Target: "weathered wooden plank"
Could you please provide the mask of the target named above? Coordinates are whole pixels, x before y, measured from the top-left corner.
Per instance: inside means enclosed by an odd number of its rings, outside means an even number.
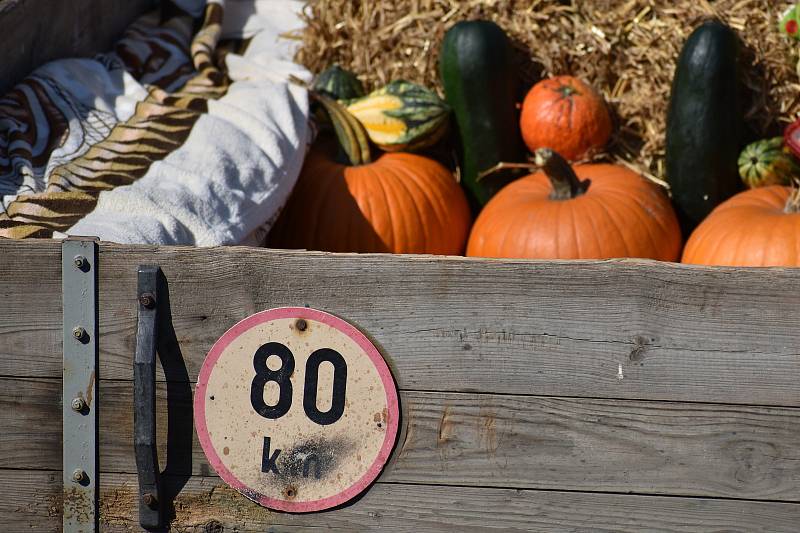
[[[800,409],[756,408],[692,404],[437,393],[406,392],[401,395],[409,428],[382,480],[408,483],[691,495],[793,501],[800,501]],[[130,394],[118,389],[105,395],[114,402],[108,406],[104,463],[118,471],[134,472],[129,447],[132,437]],[[174,431],[171,448],[174,473],[189,466],[186,456],[191,449],[193,465],[180,473],[207,474],[212,472],[199,445],[189,426]],[[179,421],[190,413],[188,396],[185,402],[173,402],[172,421]]]
[[[381,481],[409,483],[724,497],[800,502],[800,409],[630,401],[511,396],[479,394],[405,392],[401,395],[409,430]],[[55,469],[60,467],[60,428],[58,424],[58,385],[57,381],[0,379],[0,427],[7,428],[0,436],[0,449],[10,451],[0,457],[0,467]],[[168,406],[163,385],[158,394],[160,461],[171,474],[212,475],[192,428],[191,391],[173,383]],[[129,382],[103,382],[100,387],[100,464],[103,472],[136,472],[132,444],[132,388]],[[53,427],[42,427],[41,421],[52,421]]]
[[[101,252],[101,278],[107,287],[100,302],[110,311],[102,355],[108,376],[128,378],[134,306],[119,303],[132,301],[135,266],[142,262],[159,262],[169,279],[174,330],[190,376],[194,377],[209,347],[227,328],[253,312],[276,306],[306,304],[335,313],[357,324],[380,345],[396,368],[396,377],[402,389],[498,392],[568,396],[658,399],[775,405],[800,405],[800,352],[798,341],[800,270],[707,269],[650,262],[524,262],[425,257],[331,255],[238,248],[209,250],[110,247]]]
[[[5,530],[12,532],[49,533],[61,531],[63,502],[62,491],[62,471],[33,471],[0,469],[2,480],[0,492],[0,522]]]
[[[57,380],[31,379],[9,379],[1,378],[0,383],[0,429],[0,468],[38,468],[61,469],[62,455],[61,382]],[[45,457],[37,456],[44,453]]]
[[[68,2],[54,2],[50,0],[0,0],[0,47],[3,51],[3,60],[0,66],[0,93],[5,91],[35,68],[50,60],[67,57],[85,57],[110,49],[113,42],[136,17],[154,5],[154,0],[72,0]]]
[[[477,488],[425,486],[377,483],[361,500],[350,506],[323,514],[294,515],[268,512],[245,499],[213,478],[193,478],[186,486],[177,506],[175,529],[207,526],[216,523],[236,531],[305,531],[311,528],[330,529],[342,531],[449,532],[482,531],[521,531],[574,532],[578,530],[625,532],[643,531],[664,532],[721,530],[730,531],[796,531],[800,505],[795,504],[680,498]],[[133,496],[128,490],[117,494],[120,509],[132,509]],[[128,531],[117,522],[115,531]]]
[[[330,311],[354,323],[374,339],[394,366],[396,377],[402,389],[550,395],[800,406],[800,350],[798,344],[800,269],[714,269],[643,261],[561,262],[494,261],[424,256],[364,256],[290,252],[236,247],[209,249],[103,245],[100,252],[101,371],[104,378],[130,379],[135,333],[135,271],[140,263],[160,263],[169,282],[172,326],[169,359],[175,363],[170,380],[193,380],[210,346],[227,328],[253,312],[282,305],[308,305]],[[47,288],[31,286],[35,278],[21,268],[22,261],[31,272],[47,272],[46,262],[58,244],[0,242],[0,267],[5,274],[4,286],[22,317],[3,311],[2,328],[7,345],[0,345],[0,376],[60,376],[60,348],[54,352],[55,294],[47,300]],[[45,330],[41,339],[36,337],[36,315]],[[24,296],[18,275],[35,297]]]
[[[38,376],[61,377],[62,319],[61,274],[61,256],[60,243],[48,241],[4,241],[0,242],[0,298],[2,302],[0,313],[0,375]]]
[[[711,530],[737,532],[796,532],[800,508],[798,504],[667,497],[454,487],[441,487],[378,483],[353,505],[332,512],[297,515],[269,512],[246,499],[214,478],[196,477],[183,486],[175,503],[172,532],[226,531],[253,532],[274,531],[304,531],[315,528],[345,531],[436,532],[481,530],[571,532],[584,530],[618,532],[691,532]],[[9,470],[0,470],[5,486],[15,488],[0,500],[0,520],[6,530],[48,533],[59,530],[61,501],[60,472]],[[136,513],[136,477],[129,474],[107,474],[101,480],[101,526],[105,532],[139,531]],[[166,477],[174,489],[176,479]]]

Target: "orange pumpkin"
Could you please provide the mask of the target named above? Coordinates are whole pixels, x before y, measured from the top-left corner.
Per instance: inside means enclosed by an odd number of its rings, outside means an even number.
[[[685,247],[682,262],[695,264],[729,266],[774,266],[795,267],[800,266],[800,218],[798,192],[793,193],[790,187],[775,185],[744,191],[732,197],[715,208],[693,232]]]
[[[510,183],[489,201],[477,219],[470,235],[467,256],[543,259],[593,259],[636,257],[670,261],[678,260],[682,240],[676,216],[667,197],[658,186],[625,167],[607,164],[589,164],[572,167],[556,153],[547,148],[536,150],[536,161],[544,170]]]
[[[319,143],[312,148],[290,199],[270,235],[269,245],[273,247],[292,248],[337,252],[381,252],[456,255],[463,253],[470,226],[471,217],[466,197],[450,171],[437,162],[422,156],[405,153],[385,153],[373,162],[355,166],[340,163],[334,160],[332,146]]]
[[[593,88],[576,78],[569,76],[559,76],[540,81],[528,93],[523,103],[520,121],[520,126],[525,143],[532,152],[544,147],[551,148],[569,160],[576,160],[604,147],[609,140],[612,132],[612,120],[604,99]]]

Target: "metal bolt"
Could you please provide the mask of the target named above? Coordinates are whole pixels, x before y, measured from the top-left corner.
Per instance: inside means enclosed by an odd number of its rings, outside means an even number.
[[[146,506],[151,507],[156,503],[156,499],[154,495],[151,493],[145,493],[142,497],[142,501]]]
[[[85,478],[86,474],[85,473],[82,469],[78,468],[73,471],[72,476],[72,480],[77,483],[78,483],[82,482]]]
[[[79,340],[84,338],[86,334],[86,330],[83,327],[77,326],[72,329],[72,334],[74,338]]]
[[[150,293],[144,293],[139,296],[139,303],[146,308],[153,308],[155,305],[155,300],[154,296]]]
[[[298,319],[295,324],[296,328],[300,331],[305,331],[307,328],[307,323],[305,319]]]
[[[88,265],[87,261],[85,257],[81,255],[78,255],[74,257],[73,261],[74,265],[77,269],[82,270]]]
[[[77,412],[79,412],[86,408],[86,402],[82,399],[84,398],[77,397],[72,400],[71,405],[72,409]]]

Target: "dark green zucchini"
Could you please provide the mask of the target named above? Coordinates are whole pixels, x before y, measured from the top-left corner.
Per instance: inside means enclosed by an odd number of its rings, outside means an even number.
[[[496,192],[515,177],[506,171],[478,179],[479,174],[500,162],[518,162],[523,160],[524,152],[522,147],[516,99],[518,83],[510,42],[501,28],[489,21],[466,21],[457,23],[445,34],[440,53],[440,73],[444,88],[446,100],[453,110],[459,138],[459,150],[461,181],[475,210],[486,203]]]
[[[738,158],[743,142],[743,116],[741,104],[741,86],[738,68],[738,38],[731,28],[717,21],[709,21],[697,28],[686,41],[679,57],[673,81],[666,129],[666,170],[672,196],[685,238],[719,204],[742,189],[738,174]]]

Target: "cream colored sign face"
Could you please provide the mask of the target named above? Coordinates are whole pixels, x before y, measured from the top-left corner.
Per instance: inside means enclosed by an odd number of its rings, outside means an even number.
[[[395,442],[399,419],[397,392],[387,365],[374,345],[351,325],[327,313],[306,308],[279,308],[256,314],[235,325],[212,347],[201,370],[195,394],[195,421],[201,444],[210,463],[226,482],[249,498],[269,508],[293,512],[317,511],[340,505],[362,492],[378,475],[387,461]]]

